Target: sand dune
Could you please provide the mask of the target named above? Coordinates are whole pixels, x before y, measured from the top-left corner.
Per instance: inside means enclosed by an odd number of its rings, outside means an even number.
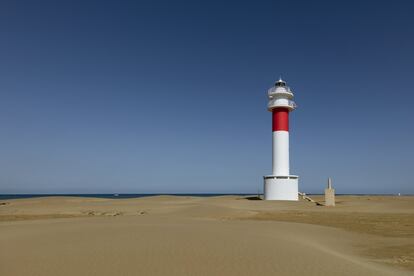
[[[317,206],[309,202],[270,202],[251,200],[238,196],[228,196],[204,198],[198,197],[157,196],[137,199],[110,199],[58,197],[6,200],[0,207],[0,275],[304,275],[413,275],[414,268],[414,197],[360,197],[344,196],[338,197],[338,205],[333,208]]]

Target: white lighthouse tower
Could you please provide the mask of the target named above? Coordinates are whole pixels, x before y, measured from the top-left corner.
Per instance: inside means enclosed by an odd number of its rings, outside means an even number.
[[[289,164],[289,113],[295,109],[296,105],[293,100],[293,93],[283,80],[280,78],[273,87],[268,90],[268,109],[272,114],[273,155],[272,162],[272,175],[264,176],[264,200],[298,200],[298,176],[294,175],[290,175]]]

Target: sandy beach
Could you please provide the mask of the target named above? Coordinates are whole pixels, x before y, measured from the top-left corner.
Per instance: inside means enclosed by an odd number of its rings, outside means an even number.
[[[290,202],[274,202],[255,200],[255,197],[231,196],[207,197],[172,196],[156,196],[134,199],[111,199],[68,197],[48,197],[25,199],[4,200],[0,201],[0,275],[200,275],[414,275],[414,197],[378,196],[337,196],[337,207],[318,206],[308,201]],[[322,202],[322,197],[313,197]]]

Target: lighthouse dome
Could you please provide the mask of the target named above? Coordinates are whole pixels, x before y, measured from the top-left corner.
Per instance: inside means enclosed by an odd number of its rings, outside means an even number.
[[[289,99],[293,98],[293,93],[287,85],[285,81],[284,81],[280,78],[279,80],[275,82],[275,85],[268,90],[268,94],[269,98],[273,98],[277,96],[283,96],[289,98]]]
[[[280,78],[279,79],[276,83],[275,81],[275,86],[278,87],[285,87],[286,86],[286,82],[284,81]]]

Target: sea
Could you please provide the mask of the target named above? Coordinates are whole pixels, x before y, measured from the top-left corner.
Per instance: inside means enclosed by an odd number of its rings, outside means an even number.
[[[158,193],[150,194],[127,194],[129,193],[124,194],[120,193],[121,194],[0,194],[0,200],[17,199],[31,198],[38,197],[48,197],[52,196],[54,197],[59,196],[64,197],[68,196],[73,197],[82,197],[103,198],[118,199],[137,198],[155,196],[163,195],[184,196],[207,197],[233,195],[242,196],[253,195],[251,194],[237,194],[207,193],[199,194],[201,193],[193,194],[189,193],[189,194],[182,193],[178,194],[156,194]]]

